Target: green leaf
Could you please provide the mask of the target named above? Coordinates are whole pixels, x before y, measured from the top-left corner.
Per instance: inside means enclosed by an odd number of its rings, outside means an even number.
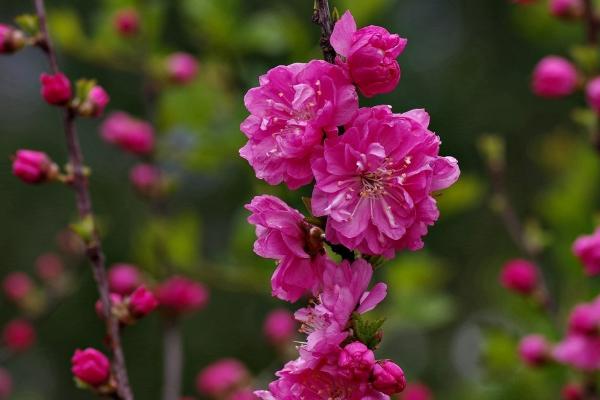
[[[31,14],[24,14],[16,17],[15,22],[23,31],[32,36],[38,35],[39,31],[39,25],[38,16]]]
[[[370,320],[358,313],[354,313],[352,316],[352,325],[355,337],[361,342],[371,349],[375,349],[381,341],[382,335],[381,328],[386,318],[382,318],[374,320]]]
[[[95,226],[94,217],[91,215],[89,215],[84,218],[70,225],[71,230],[81,237],[84,242],[87,243],[91,242],[94,234]]]

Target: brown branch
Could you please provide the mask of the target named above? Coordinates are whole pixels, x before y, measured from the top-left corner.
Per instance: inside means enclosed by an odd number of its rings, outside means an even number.
[[[600,26],[599,21],[594,8],[593,0],[584,0],[584,18],[586,33],[586,39],[589,45],[595,46],[598,42],[598,34]]]
[[[90,261],[102,304],[104,316],[107,323],[107,331],[110,341],[110,347],[113,359],[112,366],[117,383],[117,394],[123,400],[133,400],[133,395],[129,383],[123,351],[120,338],[119,321],[111,312],[111,306],[106,268],[105,263],[105,258],[98,233],[94,226],[86,251],[87,256]],[[91,197],[88,185],[88,180],[84,170],[83,154],[80,145],[75,125],[76,113],[68,106],[64,106],[64,127],[70,165],[73,171],[73,180],[71,185],[76,195],[76,201],[79,217],[82,220],[93,218],[93,211]],[[38,16],[42,38],[39,45],[47,54],[53,73],[59,72],[56,56],[47,28],[45,7],[44,0],[35,0],[36,11]]]
[[[324,59],[330,63],[334,63],[336,55],[335,51],[331,45],[330,40],[334,25],[328,0],[316,0],[316,7],[313,13],[313,22],[321,26],[321,34],[320,45],[323,52]]]

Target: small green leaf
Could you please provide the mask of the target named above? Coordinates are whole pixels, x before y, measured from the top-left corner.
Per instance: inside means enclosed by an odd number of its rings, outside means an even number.
[[[38,16],[31,14],[23,14],[15,17],[15,23],[24,31],[29,35],[34,36],[39,33],[39,25]]]
[[[384,318],[373,320],[369,320],[359,313],[354,313],[352,316],[352,325],[355,337],[361,342],[371,349],[375,349],[381,341],[382,335],[381,328],[386,319]]]
[[[84,240],[85,244],[91,242],[94,235],[95,228],[95,224],[94,219],[92,215],[89,215],[84,218],[70,225],[71,230],[73,231]]]
[[[85,101],[88,97],[89,93],[94,86],[96,86],[96,82],[95,80],[85,79],[79,79],[76,83],[76,97],[79,102],[81,102]]]

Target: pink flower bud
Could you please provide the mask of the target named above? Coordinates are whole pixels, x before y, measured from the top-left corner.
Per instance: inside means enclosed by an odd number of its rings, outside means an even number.
[[[136,190],[141,194],[147,196],[152,196],[160,194],[161,184],[161,173],[160,169],[150,164],[137,164],[131,169],[129,177],[130,177],[130,181]]]
[[[28,350],[34,343],[36,339],[36,333],[31,323],[23,319],[16,319],[9,322],[3,329],[3,341],[6,347],[15,352],[22,352]]]
[[[64,270],[64,266],[63,262],[59,256],[53,253],[44,253],[37,258],[35,262],[35,266],[38,277],[43,281],[49,282],[57,279],[63,274]]]
[[[140,286],[133,292],[129,298],[129,308],[133,317],[136,318],[141,318],[147,315],[153,311],[158,306],[158,302],[156,298],[153,293],[145,288],[144,286]]]
[[[371,97],[378,94],[391,92],[397,86],[401,74],[400,67],[396,59],[404,50],[408,41],[396,34],[392,34],[382,27],[376,26],[369,26],[358,29],[351,13],[347,11],[335,25],[331,38],[331,44],[339,55],[337,62],[348,70],[352,80],[366,97]]]
[[[569,332],[574,334],[591,335],[597,334],[599,332],[600,324],[600,304],[592,303],[584,303],[576,306],[572,311],[569,317]]]
[[[12,27],[4,24],[0,24],[0,54],[9,54],[14,52],[24,47],[25,43],[25,37],[23,32]]]
[[[177,52],[170,55],[167,59],[167,71],[169,79],[174,83],[183,84],[189,83],[190,81],[194,80],[198,72],[198,61],[190,54],[181,52]]]
[[[103,87],[97,85],[91,88],[86,99],[78,108],[79,115],[86,117],[98,117],[102,115],[106,106],[109,102],[110,98],[108,94]]]
[[[100,128],[103,139],[112,144],[119,146],[124,150],[136,154],[147,154],[152,152],[154,148],[154,130],[151,124],[145,121],[134,118],[128,114],[123,112],[116,112],[109,115]]]
[[[586,88],[586,94],[587,102],[590,108],[595,112],[600,115],[600,76],[596,77],[588,82]]]
[[[240,386],[249,379],[249,374],[246,368],[240,361],[230,358],[226,358],[218,361],[204,368],[198,375],[196,379],[196,386],[198,391],[202,394],[210,396],[221,396],[235,387]]]
[[[121,295],[114,293],[110,293],[111,308],[111,312],[117,316],[121,322],[125,322],[118,317],[123,317],[122,312],[120,312],[123,306],[123,298]],[[104,307],[101,299],[98,299],[94,306],[96,313],[100,319],[105,319],[104,311]],[[125,318],[129,316],[124,316]]]
[[[0,400],[8,400],[12,393],[13,386],[12,377],[8,371],[4,368],[0,368]]]
[[[390,395],[397,393],[402,392],[406,386],[406,379],[403,370],[395,363],[389,360],[380,360],[374,366],[372,372],[372,382],[373,388],[385,394]]]
[[[43,182],[55,178],[58,173],[58,168],[45,153],[37,151],[21,149],[17,151],[13,159],[12,168],[13,175],[17,177],[26,183],[35,184]]]
[[[562,388],[561,392],[561,396],[563,400],[584,400],[584,394],[583,390],[579,384],[569,383]]]
[[[124,263],[120,263],[112,265],[108,272],[108,278],[110,291],[122,295],[129,295],[141,284],[142,280],[139,270],[136,266]]]
[[[583,4],[582,0],[550,0],[550,13],[554,16],[558,18],[576,18],[582,15],[583,11]]]
[[[136,9],[130,8],[125,8],[127,9],[122,9],[117,12],[114,18],[113,23],[116,30],[121,36],[126,37],[134,36],[139,32],[140,28],[140,17]]]
[[[2,282],[2,286],[3,292],[7,299],[13,302],[17,303],[22,301],[31,293],[34,288],[34,284],[27,274],[20,272],[13,272],[6,276]]]
[[[592,235],[580,236],[574,243],[571,250],[584,266],[585,273],[589,276],[594,276],[600,274],[600,227]]]
[[[205,286],[198,282],[193,281],[181,276],[174,276],[160,285],[156,290],[156,296],[161,306],[170,312],[178,313],[198,311],[206,306],[209,296],[208,291]]]
[[[375,363],[375,358],[374,354],[367,346],[360,342],[354,342],[345,346],[339,355],[338,361],[338,365],[349,373],[351,377],[359,379],[364,379],[368,378]]]
[[[411,383],[413,384],[408,384],[406,388],[400,398],[400,400],[433,400],[433,396],[430,389],[426,386],[422,384],[418,383]]]
[[[530,366],[539,366],[548,361],[550,349],[549,345],[544,337],[540,335],[529,335],[522,339],[519,345],[519,354],[524,363]]]
[[[104,354],[93,348],[88,348],[84,350],[76,350],[71,360],[72,366],[71,370],[74,376],[81,381],[93,387],[98,387],[108,382],[110,377],[110,363],[108,359]]]
[[[540,61],[534,69],[532,83],[532,89],[535,95],[547,98],[557,98],[567,96],[573,93],[576,89],[578,78],[578,74],[574,65],[564,58],[556,56],[547,56]]]
[[[266,318],[263,327],[264,335],[271,344],[278,345],[289,342],[294,336],[297,329],[293,314],[289,311],[285,309],[278,309],[269,313]]]
[[[535,291],[539,283],[539,274],[536,266],[528,261],[520,259],[516,259],[510,261],[505,264],[501,272],[500,280],[502,285],[507,289],[523,295],[530,295]]]
[[[41,93],[46,102],[52,105],[64,105],[71,99],[72,95],[71,83],[67,77],[62,73],[58,73],[54,75],[43,73],[40,78],[42,85]]]

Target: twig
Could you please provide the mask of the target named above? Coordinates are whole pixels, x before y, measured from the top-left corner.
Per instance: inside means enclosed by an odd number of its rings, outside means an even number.
[[[181,383],[183,359],[183,350],[181,328],[178,320],[165,317],[164,323],[163,346],[163,391],[162,400],[179,400],[181,393]]]
[[[313,22],[321,26],[321,34],[320,45],[322,49],[325,60],[331,63],[334,63],[336,55],[335,51],[331,45],[330,40],[334,24],[332,18],[328,0],[316,0],[316,7],[313,13]]]
[[[593,0],[584,0],[584,18],[586,33],[586,39],[589,45],[596,45],[598,42],[598,34],[600,26],[594,7]]]
[[[103,312],[107,323],[107,330],[110,340],[110,347],[113,359],[112,366],[117,383],[117,393],[122,400],[133,400],[133,395],[129,383],[126,367],[124,354],[121,343],[118,319],[111,312],[111,305],[107,275],[104,256],[99,235],[94,226],[91,237],[87,245],[86,254],[92,265],[92,270],[98,289],[103,308]],[[76,113],[66,105],[64,109],[64,126],[70,165],[73,170],[74,179],[71,185],[75,192],[78,212],[81,220],[93,218],[93,211],[90,192],[88,186],[88,180],[84,171],[83,157],[75,125]],[[35,0],[36,11],[39,21],[42,38],[40,46],[47,54],[53,73],[59,72],[56,56],[47,28],[45,7],[44,0]]]

